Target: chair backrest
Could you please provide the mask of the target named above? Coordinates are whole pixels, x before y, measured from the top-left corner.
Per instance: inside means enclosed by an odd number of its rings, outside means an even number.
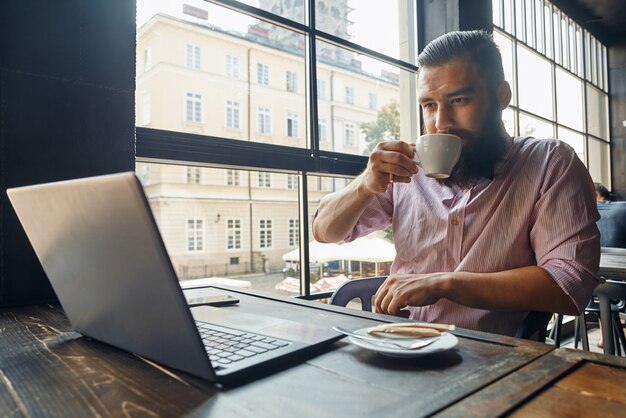
[[[330,304],[340,306],[346,306],[352,299],[360,299],[362,310],[372,311],[372,298],[375,294],[377,290],[387,277],[383,276],[370,278],[360,279],[356,279],[345,282],[335,290],[330,299]],[[515,337],[544,342],[545,342],[547,326],[552,314],[548,312],[531,311],[524,319],[517,331]]]
[[[600,232],[601,239],[600,243],[602,247],[607,247],[626,248],[626,202],[601,202],[597,202],[598,208],[601,218],[596,222]]]
[[[386,276],[380,276],[378,277],[360,279],[355,279],[345,282],[336,289],[330,299],[330,304],[340,306],[345,306],[352,300],[356,298],[360,299],[362,308],[361,310],[372,311],[372,298],[378,289],[382,284],[386,278]]]
[[[526,316],[517,330],[515,337],[542,342],[546,342],[547,326],[552,316],[550,312],[531,311]]]

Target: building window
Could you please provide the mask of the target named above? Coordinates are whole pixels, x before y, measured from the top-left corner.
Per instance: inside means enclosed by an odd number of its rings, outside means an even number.
[[[241,234],[242,236],[241,220],[237,219],[227,219],[227,249],[241,249]],[[232,264],[239,264],[237,263],[231,263]]]
[[[226,100],[226,127],[232,129],[240,129],[240,113],[239,102],[234,100]]]
[[[353,105],[354,103],[354,91],[353,87],[345,87],[345,103]]]
[[[292,112],[288,112],[287,115],[287,136],[290,137],[294,137],[292,138],[298,137],[298,116],[297,114]]]
[[[151,120],[151,98],[149,93],[144,93],[142,96],[142,101],[141,118],[142,126],[146,126],[150,124]]]
[[[235,78],[239,78],[239,59],[238,57],[227,54],[226,57],[226,74],[228,77]]]
[[[230,260],[229,264],[232,265],[238,265],[239,263],[239,257],[230,257]]]
[[[198,252],[203,251],[203,220],[199,219],[188,219],[187,222],[187,250],[190,252]]]
[[[259,63],[258,65],[257,63],[257,83],[263,85],[269,85],[269,65]]]
[[[269,107],[259,106],[257,109],[257,132],[261,134],[267,134],[267,135],[271,134],[271,113]]]
[[[259,219],[259,248],[272,248],[272,221],[269,219]]]
[[[150,165],[145,163],[138,163],[137,166],[137,171],[138,177],[140,181],[143,186],[146,186],[150,184]]]
[[[258,172],[257,177],[257,186],[260,188],[270,188],[271,186],[271,173],[269,172]]]
[[[286,90],[289,92],[294,92],[294,94],[297,90],[297,75],[295,72],[287,71],[286,76]]]
[[[240,186],[240,179],[241,175],[239,170],[228,169],[227,171],[226,169],[226,184],[229,186]]]
[[[353,147],[356,145],[355,142],[355,125],[352,123],[346,123],[344,126],[344,145],[346,146]]]
[[[298,176],[295,174],[287,174],[287,189],[297,189],[298,187]]]
[[[192,167],[186,167],[186,171],[185,182],[188,184],[201,184],[202,182],[202,168],[200,167],[196,167],[190,166]]]
[[[325,144],[328,142],[327,133],[327,125],[325,120],[320,120],[318,121],[318,125],[319,143],[321,144]]]
[[[190,44],[186,44],[186,64],[187,68],[198,70],[200,69],[200,46]]]
[[[299,245],[299,220],[297,219],[288,219],[288,246],[295,246]]]
[[[325,100],[326,98],[326,84],[325,80],[322,80],[318,79],[317,82],[317,96],[318,100]]]
[[[151,49],[152,48],[148,47],[144,49],[143,58],[144,72],[148,71],[151,68],[152,64],[152,58]]]
[[[185,120],[189,122],[195,122],[202,123],[202,95],[196,93],[186,92],[186,102],[185,107],[186,111],[185,116]]]
[[[374,93],[369,93],[368,99],[368,105],[369,109],[373,110],[377,110],[377,95]]]

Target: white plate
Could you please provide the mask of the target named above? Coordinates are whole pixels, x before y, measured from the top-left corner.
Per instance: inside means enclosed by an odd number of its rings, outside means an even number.
[[[454,347],[458,344],[458,338],[448,331],[434,342],[424,347],[416,349],[403,349],[376,343],[350,336],[347,338],[350,342],[360,347],[370,350],[375,351],[387,356],[396,357],[417,357],[448,350]],[[357,334],[375,338],[396,339],[407,345],[418,340],[418,338],[408,336],[389,334],[367,334],[367,328],[364,328],[354,331]]]

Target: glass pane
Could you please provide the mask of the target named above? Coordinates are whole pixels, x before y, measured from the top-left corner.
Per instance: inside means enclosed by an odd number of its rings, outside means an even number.
[[[561,41],[560,22],[559,13],[554,8],[553,15],[553,33],[554,41],[553,39],[554,45],[553,43],[554,49],[554,59],[558,64],[562,64],[562,58],[563,52],[561,46]]]
[[[535,31],[533,26],[534,22],[533,7],[534,0],[525,0],[526,31],[526,43],[534,49],[537,49],[534,37]]]
[[[561,43],[561,47],[562,55],[563,59],[562,64],[565,68],[570,68],[570,61],[568,41],[569,37],[568,36],[567,21],[562,13],[560,22],[561,36],[560,35]]]
[[[589,151],[588,166],[589,171],[594,182],[599,182],[606,186],[609,190],[611,189],[610,182],[610,149],[609,144],[600,141],[592,138],[588,138],[588,147]]]
[[[202,1],[200,7],[207,12],[208,20],[199,25],[198,18],[187,15],[177,18],[167,15],[154,16],[137,31],[138,51],[151,50],[151,70],[138,72],[136,94],[149,94],[151,99],[151,128],[216,136],[232,139],[276,144],[297,147],[307,147],[307,122],[305,85],[304,36]],[[189,44],[197,46],[199,68],[187,68],[184,61],[186,48]],[[137,116],[142,114],[142,101],[137,99]]]
[[[585,31],[584,32],[584,39],[585,61],[585,78],[587,81],[591,81],[591,66],[590,43],[590,36],[589,32]]]
[[[417,113],[410,114],[411,103],[416,103],[415,75],[411,73],[370,58],[326,43],[320,42],[322,54],[318,55],[317,75],[325,89],[324,94],[319,96],[318,109],[319,121],[326,126],[327,133],[324,139],[320,134],[320,149],[358,155],[367,155],[380,139],[403,139],[410,141],[412,136],[417,136]],[[347,60],[351,65],[341,64]]]
[[[562,141],[567,143],[574,149],[581,161],[585,162],[585,151],[584,138],[582,134],[573,131],[565,128],[559,127],[557,132],[557,138]]]
[[[501,7],[500,2],[503,0],[492,0],[492,13],[494,25],[496,25],[501,28],[503,28],[503,23],[501,19]]]
[[[518,45],[518,65],[519,91],[519,105],[522,109],[527,110],[549,119],[553,119],[552,98],[553,91],[552,87],[551,65],[547,60],[532,52],[528,48]]]
[[[494,31],[493,36],[495,42],[498,46],[502,56],[505,80],[508,81],[511,86],[512,91],[514,92],[512,100],[512,104],[517,104],[517,98],[515,97],[515,93],[517,90],[515,87],[515,79],[513,69],[513,41],[498,31]]]
[[[193,167],[192,172],[200,171],[199,181],[188,182],[189,167],[178,165],[155,164],[137,162],[136,171],[142,183],[176,273],[181,281],[206,278],[215,283],[278,293],[276,285],[284,279],[284,254],[299,246],[298,188],[289,174],[200,167]]]
[[[305,13],[304,14],[305,0],[238,0],[238,2],[250,5],[275,14],[288,19],[293,20],[299,23],[304,23],[304,19]]]
[[[398,59],[402,58],[399,26],[405,29],[408,24],[414,25],[415,19],[407,15],[407,10],[410,0],[400,0],[385,2],[383,6],[379,0],[340,1],[326,0],[316,0],[316,28],[322,31]],[[406,34],[402,40],[404,46],[406,46]]]
[[[577,69],[577,75],[582,78],[584,77],[583,68],[584,70],[584,61],[583,63],[584,58],[582,50],[582,32],[580,28],[581,27],[577,27],[576,36],[576,52],[578,60]]]
[[[516,31],[515,35],[517,39],[523,42],[527,42],[525,22],[526,17],[525,0],[515,0],[515,13],[516,27]]]
[[[544,6],[544,17],[546,37],[546,56],[551,59],[554,59],[553,54],[553,47],[552,24],[552,15],[549,4],[547,2]]]
[[[607,94],[602,92],[591,85],[587,84],[587,113],[588,123],[587,132],[593,135],[606,140],[610,140],[609,136],[608,119],[608,98]]]
[[[393,245],[391,229],[377,232],[349,243],[335,244],[323,244],[312,240],[309,244],[310,268],[311,273],[312,293],[317,292],[332,291],[344,281],[355,278],[376,276],[389,274],[392,261],[395,257],[395,249]],[[329,193],[343,189],[352,180],[347,178],[324,176],[308,176],[309,210],[312,219],[322,197]],[[290,258],[299,257],[296,253],[292,253],[284,257]]]
[[[515,111],[509,107],[502,112],[502,119],[506,130],[509,135],[514,136],[516,135],[515,128]]]
[[[582,80],[557,67],[556,72],[557,110],[557,121],[561,124],[566,125],[580,131],[583,130],[584,113],[583,102]]]
[[[594,37],[590,37],[590,43],[591,47],[590,52],[591,57],[590,55],[591,61],[590,59],[591,73],[591,81],[592,83],[597,85],[597,62],[596,45],[596,41]]]
[[[602,74],[604,81],[602,85],[602,90],[606,91],[607,93],[609,90],[609,80],[607,56],[606,48],[604,45],[602,48],[602,67],[603,71]]]
[[[514,27],[512,23],[513,19],[512,6],[511,4],[512,0],[504,0],[504,19],[505,17],[504,27],[505,31],[512,35],[514,34]]]
[[[569,45],[570,65],[569,69],[576,74],[577,70],[577,64],[576,47],[576,43],[575,30],[574,26],[570,21],[568,25],[569,33],[568,31],[569,41]]]
[[[535,19],[536,19],[535,23],[536,45],[536,49],[545,55],[544,42],[544,31],[542,19],[543,15],[543,11],[542,2],[539,0],[534,0],[535,8]]]
[[[531,136],[540,139],[550,138],[554,138],[553,128],[552,124],[544,121],[525,114],[520,112],[519,118],[520,132],[520,136]]]

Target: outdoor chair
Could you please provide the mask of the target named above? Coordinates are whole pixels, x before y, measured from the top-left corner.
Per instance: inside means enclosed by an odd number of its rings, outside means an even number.
[[[581,343],[583,350],[589,351],[589,345],[587,325],[586,314],[590,313],[595,314],[600,321],[600,305],[598,297],[593,297],[586,307],[583,313],[576,318],[574,332],[574,348],[578,348],[579,341]],[[621,350],[618,343],[623,337],[619,336],[624,333],[620,325],[619,312],[623,310],[626,304],[621,300],[610,300],[610,313],[612,326],[615,332],[612,337],[617,354],[620,355]]]
[[[619,315],[619,310],[622,305],[618,302],[626,300],[626,282],[606,280],[606,282],[600,285],[594,290],[593,295],[597,298],[599,303],[600,319],[603,334],[604,354],[621,355],[623,349],[626,356],[626,337],[623,330]]]
[[[372,311],[372,299],[377,290],[387,277],[385,276],[369,278],[351,280],[344,283],[336,289],[330,299],[330,304],[340,306],[345,306],[354,299],[360,299],[362,310]],[[542,342],[545,342],[547,325],[553,313],[532,311],[526,316],[517,331],[515,337]]]

